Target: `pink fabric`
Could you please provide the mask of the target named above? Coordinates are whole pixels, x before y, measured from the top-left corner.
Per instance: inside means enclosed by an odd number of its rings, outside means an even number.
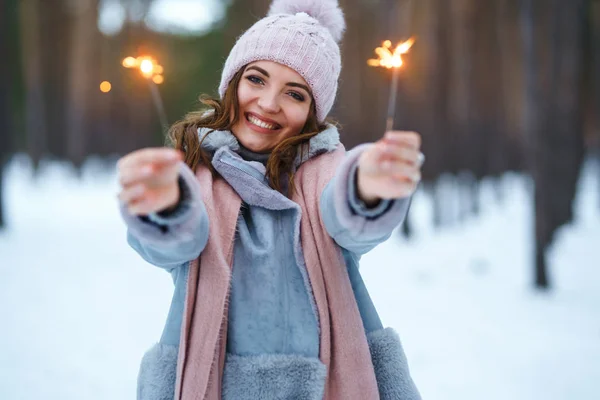
[[[306,264],[318,311],[320,324],[320,359],[326,366],[328,372],[324,400],[360,399],[369,400],[379,399],[377,384],[364,329],[349,279],[346,266],[339,248],[328,234],[322,221],[319,204],[321,194],[345,156],[344,148],[340,145],[336,151],[318,156],[304,163],[296,173],[297,194],[292,198],[302,208],[301,229],[301,241]],[[231,275],[232,255],[235,231],[241,200],[231,187],[222,179],[213,180],[210,172],[201,166],[197,172],[211,225],[209,240],[199,259],[190,266],[178,364],[175,400],[221,400],[221,388],[227,332],[227,300]]]
[[[241,200],[230,186],[221,178],[214,181],[210,171],[203,167],[198,169],[197,174],[202,190],[202,196],[209,217],[210,231],[208,242],[199,259],[192,262],[189,273],[178,359],[175,399],[197,400],[208,399],[221,399],[220,393],[225,352],[227,313],[227,299],[229,292],[234,239],[237,220],[241,204]]]

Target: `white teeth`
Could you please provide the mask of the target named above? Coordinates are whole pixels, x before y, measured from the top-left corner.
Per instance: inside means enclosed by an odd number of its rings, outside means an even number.
[[[248,120],[253,124],[266,129],[271,129],[271,130],[275,129],[275,125],[270,124],[266,123],[255,117],[251,115],[248,115]]]

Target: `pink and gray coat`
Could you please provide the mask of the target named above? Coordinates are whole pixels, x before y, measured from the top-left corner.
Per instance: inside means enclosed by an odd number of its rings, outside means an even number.
[[[300,235],[302,211],[298,204],[269,187],[265,179],[264,157],[243,149],[230,132],[216,131],[209,134],[202,146],[213,155],[212,163],[223,179],[242,200],[237,218],[226,320],[227,329],[224,362],[219,393],[222,399],[323,399],[327,395],[328,369],[321,359],[321,324]],[[390,328],[384,329],[358,270],[359,257],[390,237],[392,231],[404,220],[410,199],[383,201],[374,209],[366,208],[357,198],[355,184],[357,161],[366,144],[348,153],[321,194],[318,205],[325,230],[341,251],[368,345],[379,399],[421,399],[409,373],[408,365],[397,334]],[[162,337],[144,356],[138,379],[138,400],[153,400],[182,399],[181,386],[181,350],[182,326],[190,323],[184,319],[190,269],[209,241],[210,215],[202,199],[202,188],[193,172],[182,163],[179,183],[183,194],[181,203],[175,213],[137,218],[120,209],[128,227],[128,242],[145,260],[170,272],[175,284],[173,299]],[[337,130],[330,127],[311,139],[309,153],[296,159],[296,167],[313,162],[319,155],[336,151],[341,147]],[[208,130],[202,130],[198,133],[203,136]]]

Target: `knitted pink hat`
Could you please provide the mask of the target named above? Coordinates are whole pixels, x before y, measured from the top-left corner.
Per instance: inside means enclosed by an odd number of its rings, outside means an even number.
[[[302,76],[311,88],[316,106],[318,120],[323,123],[335,100],[341,66],[341,59],[338,43],[341,39],[345,28],[344,17],[337,0],[274,0],[267,16],[257,22],[239,38],[226,60],[219,88],[219,93],[222,99],[230,81],[238,70],[251,62],[263,60],[273,61],[292,68]]]

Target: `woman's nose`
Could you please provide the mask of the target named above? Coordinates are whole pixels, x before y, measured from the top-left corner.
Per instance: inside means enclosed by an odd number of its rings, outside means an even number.
[[[264,93],[258,100],[258,104],[260,108],[264,111],[268,113],[274,114],[279,112],[280,108],[278,101],[277,95],[273,93]]]

